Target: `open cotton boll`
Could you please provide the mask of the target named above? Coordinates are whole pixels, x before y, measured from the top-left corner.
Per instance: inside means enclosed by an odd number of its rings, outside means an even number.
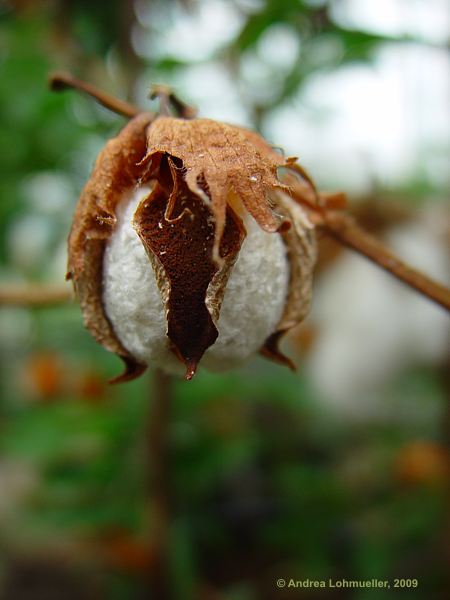
[[[68,241],[68,279],[72,280],[82,311],[85,325],[99,343],[122,359],[126,370],[113,383],[129,381],[141,375],[149,364],[169,369],[184,363],[186,380],[192,379],[201,360],[214,371],[239,365],[258,351],[269,360],[293,367],[293,363],[279,350],[279,342],[285,333],[304,319],[310,307],[313,269],[316,256],[316,238],[314,226],[301,206],[286,193],[287,187],[278,177],[280,169],[303,173],[303,168],[292,159],[285,159],[255,132],[209,119],[188,119],[140,113],[129,122],[116,137],[108,141],[96,160],[93,171],[80,196]],[[313,194],[313,185],[306,174],[306,180]]]
[[[258,352],[275,329],[282,316],[288,293],[290,271],[284,242],[280,234],[263,232],[250,215],[246,215],[244,222],[247,234],[227,284],[217,327],[218,339],[206,352],[201,364],[212,371],[221,371],[238,366]],[[120,342],[139,362],[160,367],[169,371],[183,373],[183,366],[170,349],[165,311],[154,272],[141,240],[133,227],[132,221],[138,205],[149,192],[148,188],[143,187],[125,195],[117,210],[117,225],[106,245],[103,269],[103,302],[106,313]]]

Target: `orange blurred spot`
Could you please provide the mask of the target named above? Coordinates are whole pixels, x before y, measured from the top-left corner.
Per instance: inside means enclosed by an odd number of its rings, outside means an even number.
[[[107,385],[105,380],[97,373],[91,370],[85,370],[80,375],[76,387],[77,394],[84,400],[90,403],[94,403],[100,402],[104,399]]]
[[[440,484],[448,482],[448,478],[450,473],[450,460],[449,451],[443,446],[432,442],[416,441],[402,448],[395,459],[394,470],[397,479],[402,483],[410,485],[433,484]]]
[[[40,399],[46,401],[53,399],[64,391],[65,377],[65,373],[64,364],[60,357],[55,353],[47,351],[41,351],[30,356],[25,363],[24,368],[25,381],[31,393]]]
[[[154,557],[151,548],[142,541],[135,538],[128,532],[118,531],[105,536],[100,542],[101,546],[101,553],[106,563],[111,567],[118,570],[135,573],[140,573],[147,572],[153,563]]]

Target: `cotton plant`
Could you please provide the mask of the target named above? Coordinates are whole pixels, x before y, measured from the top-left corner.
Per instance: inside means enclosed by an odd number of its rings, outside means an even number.
[[[91,95],[110,108],[130,118],[128,124],[102,150],[79,199],[69,237],[68,279],[72,280],[83,314],[85,325],[100,344],[123,359],[125,371],[113,381],[122,382],[139,377],[149,365],[171,372],[183,372],[189,381],[200,363],[214,372],[239,366],[258,353],[272,360],[294,367],[278,346],[283,335],[306,318],[311,304],[313,271],[317,253],[317,230],[322,230],[361,253],[415,289],[449,309],[450,291],[402,262],[344,214],[345,196],[319,194],[312,180],[295,158],[287,158],[259,135],[247,129],[196,116],[192,108],[185,105],[167,88],[160,86],[154,91],[161,104],[159,114],[141,111],[67,75],[56,75],[52,80],[53,89],[76,88]]]
[[[258,352],[277,361],[289,363],[277,347],[281,336],[305,318],[310,305],[313,268],[316,256],[315,228],[304,209],[289,195],[289,188],[278,175],[280,169],[303,172],[293,159],[286,159],[255,132],[212,120],[141,113],[131,119],[118,135],[106,144],[80,197],[69,238],[68,278],[72,280],[81,305],[86,326],[102,345],[122,358],[127,370],[118,380],[123,381],[140,375],[148,364],[172,371],[184,365],[187,379],[191,379],[200,361],[208,369],[221,370],[240,365]]]

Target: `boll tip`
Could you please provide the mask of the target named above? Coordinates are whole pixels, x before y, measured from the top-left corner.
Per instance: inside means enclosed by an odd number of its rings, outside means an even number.
[[[185,380],[190,381],[194,376],[196,372],[197,368],[197,362],[193,360],[190,360],[186,361],[186,367]]]

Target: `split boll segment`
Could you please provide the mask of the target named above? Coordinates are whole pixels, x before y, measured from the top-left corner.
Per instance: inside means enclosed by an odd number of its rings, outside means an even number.
[[[85,324],[98,342],[125,361],[126,369],[114,382],[134,379],[150,364],[175,373],[184,369],[186,379],[191,379],[200,361],[209,370],[220,371],[241,365],[258,352],[273,360],[293,366],[277,347],[282,335],[301,321],[308,312],[311,299],[312,274],[316,256],[315,232],[305,210],[289,194],[289,188],[279,177],[280,169],[302,171],[291,159],[286,160],[254,132],[206,119],[188,120],[142,113],[131,120],[116,137],[109,141],[99,156],[78,203],[69,239],[68,278],[72,279],[82,310]]]

